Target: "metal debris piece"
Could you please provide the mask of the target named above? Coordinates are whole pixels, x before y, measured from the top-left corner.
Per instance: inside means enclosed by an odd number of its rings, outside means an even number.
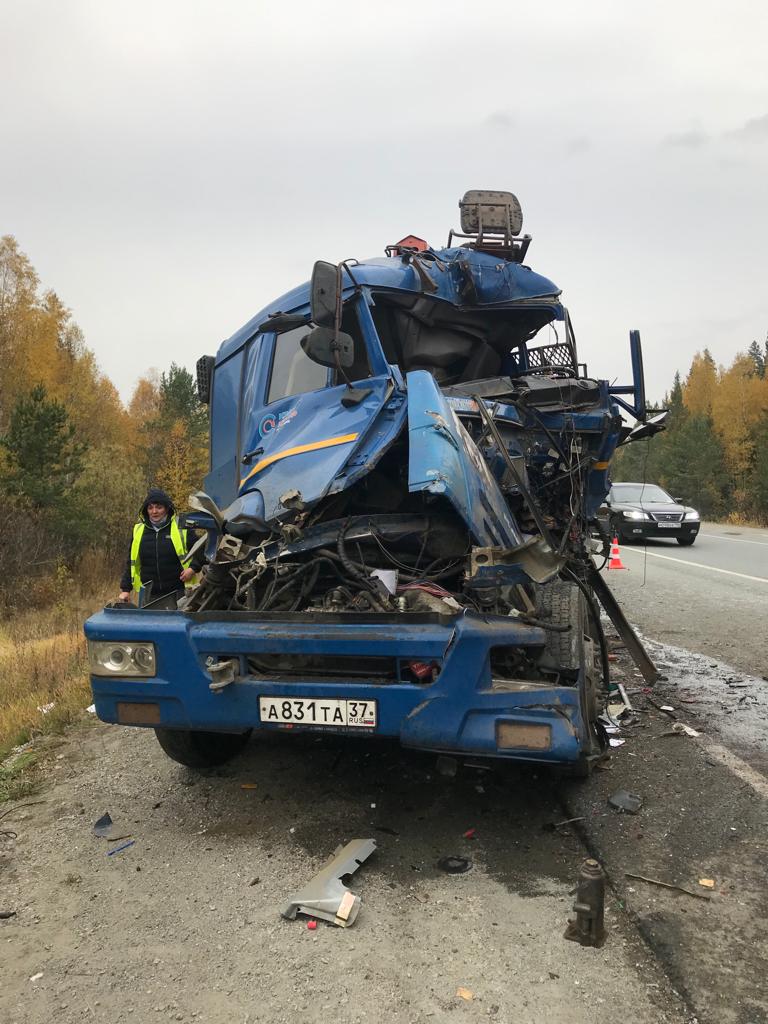
[[[632,814],[636,814],[641,808],[643,804],[643,799],[639,795],[633,794],[621,788],[608,798],[608,803],[613,807],[621,811]]]
[[[631,879],[638,880],[661,887],[686,894],[693,897],[706,900],[712,899],[708,894],[695,892],[684,887],[670,883],[636,874],[625,872],[625,876]]]
[[[438,868],[448,874],[458,874],[465,873],[472,868],[472,862],[470,859],[457,856],[447,856],[440,859],[437,863]]]
[[[573,907],[576,917],[569,920],[564,936],[567,940],[579,942],[583,946],[603,947],[606,936],[604,922],[605,875],[599,862],[591,858],[583,861],[580,869],[576,893],[576,900]]]
[[[675,722],[672,726],[671,734],[683,734],[693,738],[701,736],[701,732],[682,722]]]
[[[107,856],[112,856],[121,852],[135,845],[136,840],[130,840],[122,844],[107,851]]]
[[[208,672],[212,680],[209,684],[209,689],[213,692],[219,692],[235,681],[239,668],[238,660],[233,658],[217,662],[206,666]]]
[[[584,816],[567,819],[559,822],[546,822],[541,826],[542,831],[553,832],[560,827],[585,820]]]
[[[120,846],[115,846],[110,850],[106,851],[106,856],[110,857],[114,857],[116,853],[122,853],[123,851],[128,849],[128,847],[137,845],[135,839],[129,839],[127,843],[121,843]]]
[[[122,829],[114,823],[108,811],[94,823],[92,831],[96,837],[103,838],[111,842],[129,838],[131,833]]]
[[[356,839],[337,849],[315,877],[288,901],[281,911],[283,917],[293,920],[298,913],[328,921],[341,927],[349,927],[354,923],[360,908],[361,899],[342,884],[341,878],[354,872],[377,848],[376,841],[372,839]]]

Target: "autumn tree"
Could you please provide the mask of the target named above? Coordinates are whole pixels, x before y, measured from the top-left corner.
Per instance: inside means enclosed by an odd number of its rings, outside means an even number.
[[[717,368],[709,350],[705,349],[703,353],[697,353],[694,358],[683,389],[683,399],[686,409],[694,415],[700,415],[711,416],[713,399],[717,384]]]

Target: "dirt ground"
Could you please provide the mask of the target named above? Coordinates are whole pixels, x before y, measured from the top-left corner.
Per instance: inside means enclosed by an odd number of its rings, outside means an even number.
[[[711,728],[700,740],[668,735],[671,718],[638,695],[638,724],[628,729],[609,766],[586,783],[562,782],[543,772],[491,772],[464,765],[454,779],[437,774],[433,757],[400,751],[395,745],[298,736],[257,740],[233,763],[202,777],[167,760],[150,732],[85,722],[54,755],[39,805],[13,810],[0,824],[18,835],[0,839],[0,910],[16,910],[16,917],[0,921],[0,1019],[6,1024],[187,1020],[218,1022],[373,1021],[414,1022],[466,1018],[516,1024],[601,1024],[608,1021],[761,1024],[767,1021],[765,855],[768,802],[748,781],[732,772],[707,745],[728,739]],[[375,837],[379,849],[353,876],[351,887],[363,897],[360,915],[351,929],[282,919],[278,910],[341,843],[356,837]],[[563,938],[579,864],[590,852],[600,857],[611,879],[607,902],[608,939],[603,949],[584,948]],[[92,823],[106,811],[135,844],[109,857],[113,844],[92,835]],[[619,786],[641,794],[645,804],[637,816],[621,815],[606,803]],[[712,898],[705,901],[624,877],[627,871],[683,885]],[[671,667],[665,695],[696,725],[696,707],[679,703],[685,692]],[[464,875],[444,875],[436,861],[449,854],[470,857],[474,867]],[[546,827],[571,816],[584,820],[553,830]],[[702,876],[716,880],[712,893],[697,884]]]

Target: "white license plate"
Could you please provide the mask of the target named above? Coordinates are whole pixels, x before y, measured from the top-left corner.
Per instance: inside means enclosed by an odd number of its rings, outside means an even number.
[[[660,528],[676,529],[680,528],[681,523],[671,522],[658,522],[656,525]]]
[[[262,723],[289,724],[335,727],[360,728],[375,728],[377,724],[377,712],[376,701],[318,698],[278,697],[259,697],[260,716]]]

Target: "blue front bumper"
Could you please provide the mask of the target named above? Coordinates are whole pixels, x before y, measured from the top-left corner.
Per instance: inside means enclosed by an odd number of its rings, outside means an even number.
[[[493,646],[542,647],[544,631],[502,617],[465,613],[457,616],[373,615],[365,617],[287,614],[264,617],[242,613],[204,613],[190,616],[178,611],[150,611],[129,609],[106,609],[87,620],[84,630],[89,641],[154,642],[158,675],[150,679],[91,676],[97,715],[105,722],[227,732],[285,729],[286,725],[260,721],[259,697],[341,698],[377,702],[377,728],[372,731],[356,728],[344,731],[399,738],[404,747],[558,764],[578,762],[588,746],[587,726],[583,720],[578,687],[519,681],[500,682],[491,678],[490,653]],[[253,674],[247,657],[280,653],[348,659],[377,657],[439,663],[438,679],[425,684],[395,680],[383,683],[363,678],[302,677]],[[207,663],[235,657],[241,667],[235,682],[213,693]],[[546,746],[525,741],[531,725],[550,738]],[[153,707],[153,715],[144,722],[140,706]],[[510,745],[509,737],[522,737],[520,746]]]

